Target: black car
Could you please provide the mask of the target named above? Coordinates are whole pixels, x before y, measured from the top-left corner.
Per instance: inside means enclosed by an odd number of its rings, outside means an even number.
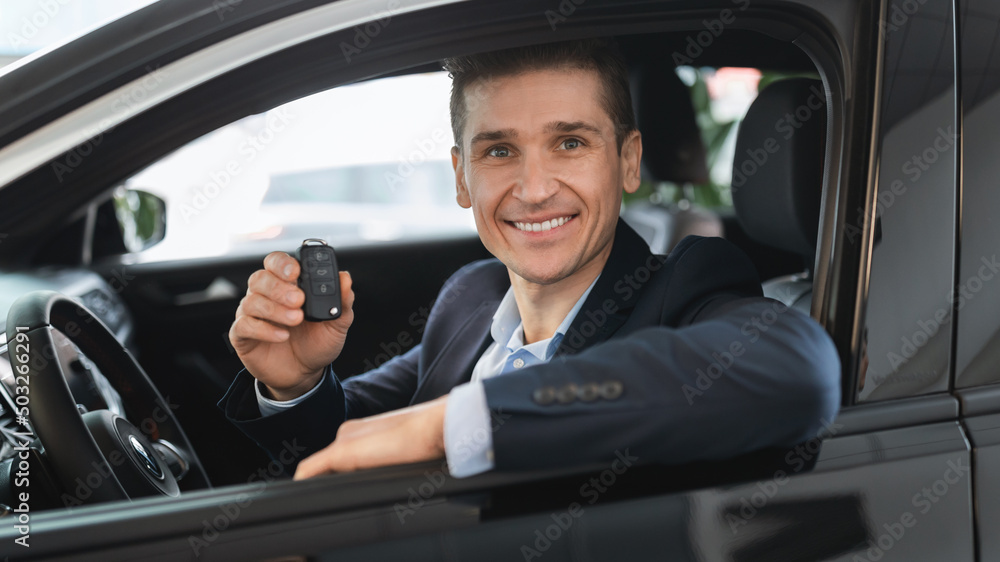
[[[6,318],[0,362],[0,504],[0,554],[16,560],[285,560],[567,560],[1000,560],[1000,274],[994,141],[1000,118],[1000,7],[987,0],[768,0],[369,1],[162,0],[52,50],[0,69],[0,319]],[[623,458],[617,464],[451,478],[441,462],[390,467],[293,482],[284,478],[285,459],[269,459],[224,419],[215,405],[241,366],[226,337],[248,277],[268,250],[293,250],[286,238],[237,252],[184,222],[182,200],[145,190],[135,177],[187,148],[210,165],[183,198],[201,196],[211,212],[257,205],[268,186],[233,187],[251,160],[268,157],[266,134],[282,107],[315,94],[419,76],[440,76],[442,58],[521,45],[596,36],[614,36],[628,59],[644,149],[644,173],[657,196],[627,205],[622,214],[660,252],[687,233],[719,233],[743,249],[758,267],[766,295],[810,313],[832,335],[842,362],[842,409],[816,439],[788,451],[762,451],[723,461],[661,467]],[[339,260],[366,294],[337,372],[359,374],[414,346],[442,281],[464,264],[489,255],[473,231],[336,244]],[[720,73],[729,67],[758,71],[761,91],[731,130],[708,138],[703,95],[684,72]],[[388,105],[370,101],[338,109],[368,117],[367,130],[390,136],[400,122],[378,118],[415,91],[396,87]],[[727,207],[690,205],[711,178],[725,173]],[[233,124],[243,127],[226,153],[197,144]],[[685,195],[669,206],[661,198],[665,181]],[[729,141],[732,168],[711,155]],[[168,255],[153,253],[173,238],[187,240]],[[748,339],[768,326],[766,318],[744,329]],[[288,464],[300,454],[292,438],[286,450]],[[211,214],[204,228],[225,223]]]

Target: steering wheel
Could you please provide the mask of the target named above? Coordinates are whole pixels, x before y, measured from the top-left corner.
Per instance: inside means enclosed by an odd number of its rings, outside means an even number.
[[[45,450],[44,455],[55,478],[62,487],[64,504],[93,503],[156,495],[176,496],[180,494],[179,479],[185,490],[210,487],[204,468],[173,413],[171,406],[159,393],[140,366],[101,320],[80,303],[54,291],[36,291],[22,296],[10,307],[6,327],[8,352],[18,385],[28,386],[26,393],[14,393],[29,398],[18,403],[18,410],[25,405],[33,429]],[[96,410],[82,414],[69,388],[57,354],[53,334],[57,329],[82,351],[109,380],[121,396],[128,418],[139,421],[137,425],[107,410]]]

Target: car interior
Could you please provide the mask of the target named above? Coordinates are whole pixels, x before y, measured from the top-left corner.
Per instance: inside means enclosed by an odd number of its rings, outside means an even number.
[[[32,255],[0,255],[6,268],[20,268],[27,277],[2,281],[5,302],[38,285],[76,292],[137,359],[177,417],[213,486],[245,483],[251,467],[267,466],[268,457],[225,419],[216,404],[242,365],[228,341],[228,330],[250,274],[260,267],[264,253],[154,262],[135,260],[123,245],[112,193],[123,181],[175,149],[224,124],[341,83],[441,70],[436,61],[418,60],[373,76],[364,69],[341,69],[334,79],[321,59],[304,63],[294,72],[280,69],[282,59],[275,57],[247,69],[236,69],[209,89],[215,96],[182,95],[152,110],[144,125],[126,123],[94,150],[102,154],[100,167],[84,160],[63,186],[65,198],[38,210],[39,223],[61,224],[61,228],[40,233]],[[666,252],[687,234],[724,236],[745,251],[757,266],[765,294],[809,313],[824,177],[826,105],[774,153],[768,153],[768,164],[732,191],[732,207],[712,208],[698,204],[637,201],[625,206],[622,216],[659,252]],[[402,334],[420,335],[412,315],[433,302],[444,280],[469,261],[490,257],[474,233],[445,238],[404,240],[366,245],[336,247],[341,268],[351,272],[359,299],[349,344],[335,365],[340,377],[360,374]],[[617,36],[630,67],[638,123],[644,139],[643,178],[652,183],[670,182],[690,194],[709,178],[705,144],[689,87],[680,79],[670,54],[685,51],[686,32],[658,32]],[[729,67],[758,69],[779,76],[758,94],[736,132],[733,169],[739,169],[768,139],[779,137],[775,124],[825,90],[813,61],[795,45],[760,33],[735,29],[719,37],[698,58],[694,66],[709,69]],[[734,468],[709,470],[683,487],[745,477],[768,467],[769,456],[755,470],[753,458]],[[66,359],[64,371],[83,378],[96,371],[86,359]],[[177,123],[165,116],[197,103],[200,118]],[[236,287],[216,298],[192,299],[190,295],[205,294],[215,284]],[[274,74],[266,84],[248,77],[264,68]],[[112,400],[93,383],[79,393],[97,393],[106,402]],[[302,49],[328,48],[334,39],[325,39]],[[181,491],[203,486],[185,480],[180,481]],[[219,95],[221,84],[228,84],[230,96]],[[10,474],[11,458],[0,473]],[[12,429],[12,418],[2,422]]]

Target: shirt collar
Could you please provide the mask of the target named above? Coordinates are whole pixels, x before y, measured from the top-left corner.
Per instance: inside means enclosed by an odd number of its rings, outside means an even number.
[[[494,340],[498,345],[506,347],[508,351],[512,352],[523,347],[544,361],[552,356],[566,332],[599,278],[600,273],[584,292],[556,329],[552,337],[527,345],[523,344],[523,326],[512,287],[506,292],[493,317],[491,328],[491,334]]]

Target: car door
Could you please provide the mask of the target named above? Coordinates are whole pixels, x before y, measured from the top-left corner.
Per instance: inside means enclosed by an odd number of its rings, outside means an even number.
[[[689,499],[696,523],[691,528],[706,559],[883,560],[976,560],[972,463],[968,429],[961,423],[952,367],[951,295],[956,269],[957,87],[955,77],[955,20],[951,2],[891,2],[864,15],[859,31],[864,51],[879,61],[869,77],[856,65],[853,77],[871,91],[870,118],[852,123],[850,110],[845,115],[845,168],[828,167],[824,221],[837,223],[822,229],[812,310],[837,338],[844,369],[844,406],[837,419],[826,425],[822,440],[788,452],[783,467],[756,483],[696,492]],[[874,124],[871,155],[857,154],[864,144],[850,132]],[[800,467],[815,456],[817,465],[808,473]],[[866,110],[854,105],[855,118]]]
[[[1000,559],[1000,539],[995,531],[1000,525],[1000,481],[997,477],[1000,466],[1000,326],[996,312],[1000,309],[997,253],[1000,231],[994,216],[998,204],[994,178],[997,172],[997,147],[996,128],[1000,123],[1000,105],[998,99],[1000,64],[994,39],[1000,22],[1000,9],[993,3],[974,0],[959,1],[961,121],[960,217],[959,230],[960,235],[959,264],[951,297],[955,302],[956,321],[952,327],[955,339],[955,388],[961,404],[961,413],[972,447],[973,487],[976,510],[976,546],[979,560]]]

